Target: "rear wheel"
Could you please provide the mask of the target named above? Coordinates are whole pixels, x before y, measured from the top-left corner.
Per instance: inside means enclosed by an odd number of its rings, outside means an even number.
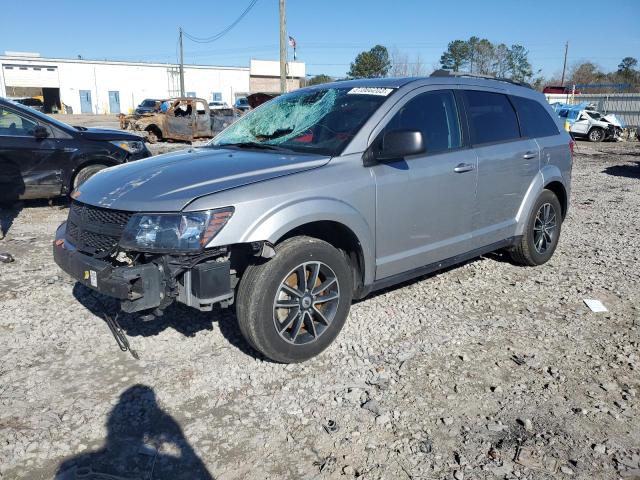
[[[301,362],[319,354],[334,340],[344,325],[352,299],[352,275],[345,254],[326,242],[314,238],[301,236],[288,239],[276,247],[276,255],[264,264],[249,266],[241,279],[236,308],[240,329],[247,341],[257,350],[272,360],[285,363]]]
[[[604,138],[604,130],[598,127],[593,127],[589,132],[588,137],[591,142],[601,142]]]
[[[541,193],[533,207],[522,237],[517,245],[511,249],[510,254],[513,260],[517,263],[529,266],[535,266],[544,264],[551,258],[557,246],[561,230],[562,216],[561,206],[555,194],[549,190],[544,189]]]
[[[107,168],[107,166],[102,164],[98,164],[94,165],[90,165],[83,168],[78,171],[74,178],[72,183],[73,189],[77,188],[92,176],[99,171],[103,169]]]

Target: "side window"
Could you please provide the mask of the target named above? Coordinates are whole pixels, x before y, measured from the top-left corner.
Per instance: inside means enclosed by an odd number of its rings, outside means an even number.
[[[516,114],[506,95],[484,91],[466,90],[464,94],[467,102],[467,110],[471,140],[474,145],[512,140],[520,137],[520,133]]]
[[[196,101],[196,108],[198,115],[205,115],[206,113],[205,106],[202,101],[198,101],[197,103]]]
[[[460,127],[455,99],[452,90],[440,90],[421,94],[410,100],[400,109],[386,126],[384,131],[407,130],[421,131],[426,145],[427,154],[441,152],[461,146],[461,138]]]
[[[0,107],[0,135],[5,136],[33,136],[35,127],[38,126],[36,122],[26,117],[4,107]]]
[[[555,123],[543,106],[536,101],[524,97],[512,96],[511,99],[517,111],[523,136],[532,138],[537,137],[543,137],[557,135],[559,131]]]

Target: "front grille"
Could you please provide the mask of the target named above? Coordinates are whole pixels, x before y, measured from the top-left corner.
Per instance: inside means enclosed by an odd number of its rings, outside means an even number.
[[[73,244],[78,250],[94,255],[111,251],[117,244],[128,221],[133,213],[96,207],[74,201],[70,208],[66,231],[66,240]]]

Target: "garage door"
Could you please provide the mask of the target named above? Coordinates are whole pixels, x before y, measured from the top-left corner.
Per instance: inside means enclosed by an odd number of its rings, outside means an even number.
[[[5,65],[2,66],[6,85],[14,87],[42,87],[59,88],[59,81],[57,67],[51,66],[23,65],[15,64]]]

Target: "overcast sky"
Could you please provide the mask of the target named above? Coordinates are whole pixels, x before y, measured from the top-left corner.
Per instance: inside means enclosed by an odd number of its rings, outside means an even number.
[[[561,72],[565,40],[569,42],[569,64],[590,59],[607,70],[613,70],[624,56],[640,57],[640,0],[619,0],[612,2],[597,0],[564,1],[390,0],[287,0],[287,30],[298,42],[298,59],[307,62],[307,73],[343,76],[357,53],[378,43],[407,54],[412,62],[418,54],[429,70],[437,65],[441,54],[449,41],[474,35],[509,44],[519,43],[529,49],[532,65],[548,77]],[[216,34],[236,19],[249,4],[249,0],[223,1],[119,1],[28,0],[30,2],[3,2],[0,15],[0,50],[34,51],[49,57],[111,59],[176,62],[178,27],[195,36],[206,37]],[[215,43],[199,44],[185,39],[185,63],[248,66],[250,59],[278,59],[278,0],[258,0],[257,4],[236,27]]]

